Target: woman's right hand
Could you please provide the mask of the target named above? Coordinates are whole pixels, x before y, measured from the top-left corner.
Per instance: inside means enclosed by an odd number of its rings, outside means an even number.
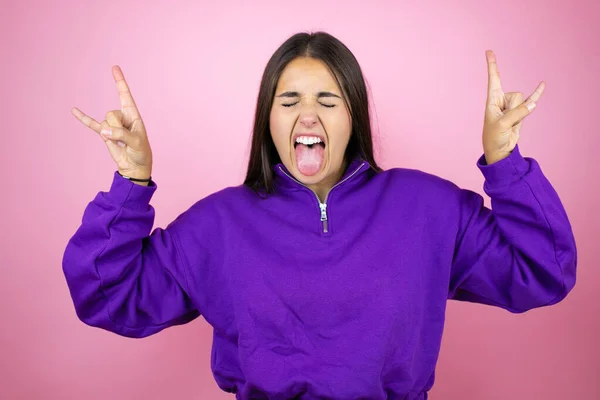
[[[97,133],[105,143],[111,156],[116,163],[120,174],[134,178],[147,179],[151,176],[152,164],[152,154],[145,127],[120,67],[116,65],[111,70],[120,96],[121,110],[115,110],[107,112],[104,120],[100,123],[82,112],[74,106],[71,111],[73,115],[85,125]],[[113,133],[105,134],[107,130]]]

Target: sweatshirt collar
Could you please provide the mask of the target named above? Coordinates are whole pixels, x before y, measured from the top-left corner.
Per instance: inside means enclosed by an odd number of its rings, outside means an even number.
[[[365,159],[360,156],[356,156],[351,160],[339,182],[334,185],[334,187],[343,185],[346,186],[352,182],[357,183],[364,173],[366,171],[370,169],[370,164]],[[288,170],[281,161],[273,167],[274,173],[274,180],[276,187],[286,190],[298,190],[309,189],[298,181]]]

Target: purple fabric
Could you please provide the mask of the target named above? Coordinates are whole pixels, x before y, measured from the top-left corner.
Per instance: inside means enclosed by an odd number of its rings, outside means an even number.
[[[211,367],[218,386],[242,399],[427,399],[440,349],[447,298],[487,304],[518,313],[559,302],[574,287],[577,255],[572,229],[560,199],[534,159],[522,157],[517,146],[510,156],[489,166],[482,155],[477,164],[485,179],[484,190],[491,197],[493,211],[485,207],[482,196],[434,175],[408,168],[395,168],[377,174],[360,158],[353,159],[340,183],[331,190],[324,213],[315,194],[292,178],[281,163],[274,168],[276,193],[263,199],[244,186],[228,187],[199,200],[166,227],[152,229],[156,211],[149,203],[157,185],[139,186],[115,174],[109,192],[101,192],[86,206],[81,225],[68,243],[63,257],[63,269],[78,317],[87,324],[129,337],[141,338],[201,316],[214,328]]]

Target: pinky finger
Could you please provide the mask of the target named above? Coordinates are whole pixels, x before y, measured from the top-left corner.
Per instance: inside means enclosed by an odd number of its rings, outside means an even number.
[[[96,133],[100,133],[101,128],[101,124],[99,123],[91,117],[90,117],[82,112],[78,109],[78,108],[74,107],[71,109],[71,113],[80,121],[85,125],[96,132]]]

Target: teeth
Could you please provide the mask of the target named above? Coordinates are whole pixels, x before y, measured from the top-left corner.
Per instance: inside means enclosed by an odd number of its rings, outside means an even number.
[[[313,137],[301,136],[303,137],[299,137],[296,139],[296,143],[299,143],[307,145],[311,145],[316,143],[320,143],[323,141],[319,138],[317,137]]]

